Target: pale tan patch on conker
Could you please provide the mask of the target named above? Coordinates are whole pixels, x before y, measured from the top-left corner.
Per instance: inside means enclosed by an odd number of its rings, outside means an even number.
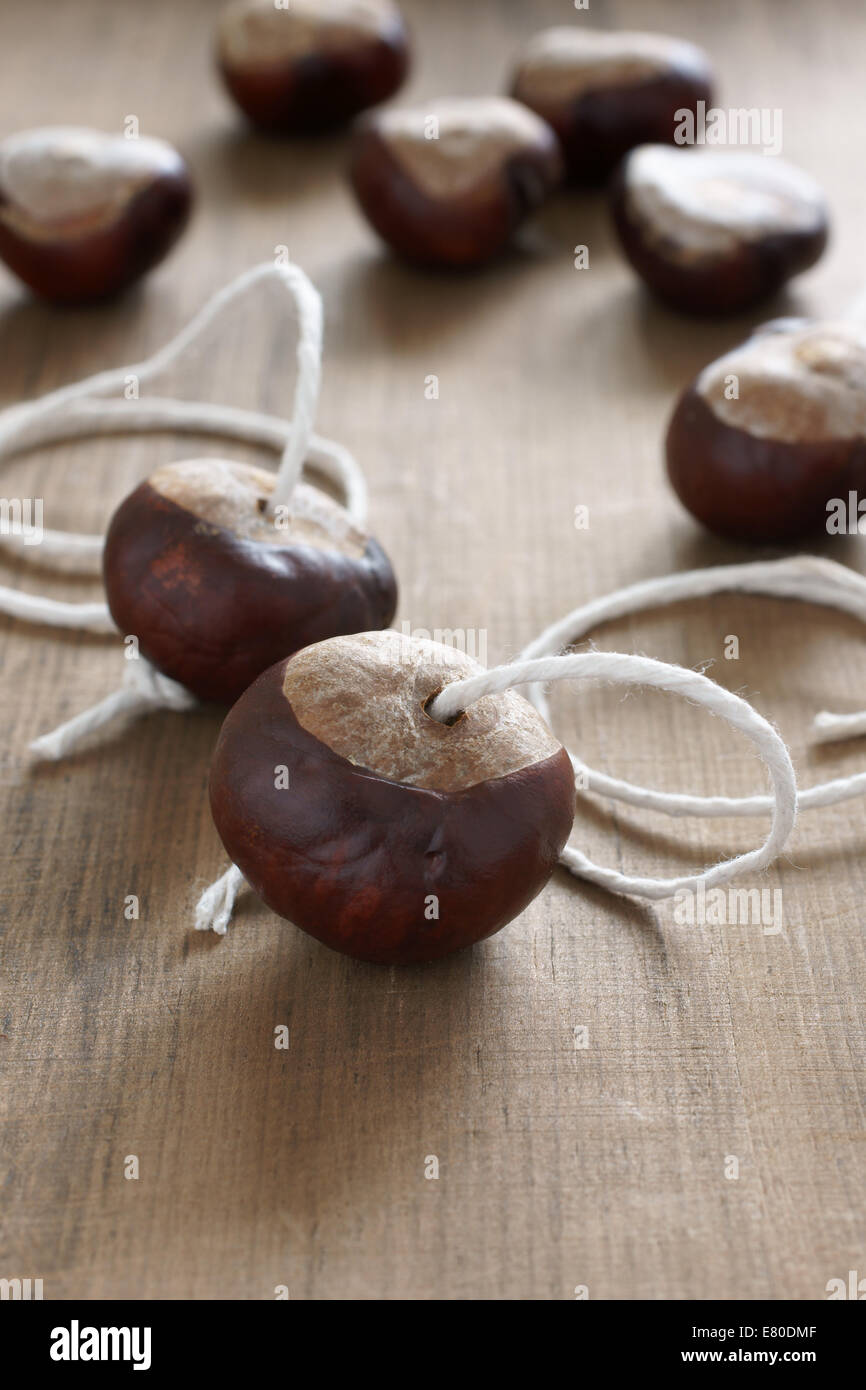
[[[33,242],[88,235],[118,219],[133,197],[161,176],[181,174],[184,167],[181,157],[168,142],[148,137],[129,138],[77,127],[50,127],[16,133],[0,142],[0,192],[4,199],[0,216],[13,229]]]
[[[854,323],[795,323],[759,331],[745,342],[707,366],[697,379],[696,388],[715,414],[726,425],[745,430],[758,437],[794,443],[866,437],[866,329]],[[736,380],[739,398],[729,399],[732,377]]]
[[[223,62],[239,66],[266,66],[302,58],[311,54],[349,48],[361,41],[375,39],[389,30],[400,17],[396,5],[387,0],[293,0],[288,8],[277,8],[272,0],[241,0],[224,11],[219,20],[217,38],[219,53]]]
[[[562,747],[530,703],[514,691],[486,696],[471,705],[453,725],[443,724],[425,712],[424,704],[446,684],[481,672],[484,668],[464,653],[440,643],[387,630],[332,638],[301,650],[287,664],[282,690],[301,726],[342,757],[389,780],[449,794],[527,768],[556,754]]]
[[[635,85],[672,73],[683,73],[709,82],[712,73],[707,57],[700,48],[686,41],[664,35],[631,31],[606,32],[581,27],[552,27],[534,36],[525,49],[517,72],[515,93],[522,100],[541,105],[574,100],[592,91]]]
[[[147,481],[154,490],[197,517],[202,526],[228,530],[239,538],[274,546],[307,545],[357,558],[364,554],[368,537],[355,526],[345,509],[318,489],[299,482],[293,493],[287,515],[280,511],[272,518],[265,510],[275,484],[275,474],[255,466],[233,461],[205,458],[166,464],[157,469]]]
[[[786,233],[816,233],[827,218],[826,200],[818,183],[803,171],[775,157],[747,151],[722,151],[647,144],[630,153],[624,166],[625,197],[630,218],[640,226],[645,242],[670,261],[686,264],[735,252],[739,245]]]
[[[501,97],[438,98],[416,108],[390,108],[374,117],[374,127],[408,178],[430,198],[448,200],[475,190],[487,180],[498,175],[509,158],[521,151],[545,152],[552,143],[552,132],[545,122],[520,103]]]

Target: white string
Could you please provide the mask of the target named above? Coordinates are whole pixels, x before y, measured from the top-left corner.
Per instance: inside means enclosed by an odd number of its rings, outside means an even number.
[[[312,437],[320,385],[322,336],[322,298],[302,270],[293,263],[264,262],[245,272],[217,293],[172,340],[142,362],[102,371],[48,393],[34,401],[16,404],[0,414],[0,453],[5,449],[8,438],[24,432],[31,423],[81,398],[123,391],[132,377],[140,383],[155,377],[178,361],[205,332],[219,315],[254,285],[266,279],[275,279],[292,295],[298,314],[297,370],[292,415],[294,428],[285,445],[269,510],[287,502],[300,474]]]
[[[127,724],[145,712],[161,709],[183,711],[194,707],[196,700],[185,688],[162,674],[142,657],[128,661],[121,688],[93,707],[83,712],[31,743],[31,751],[38,760],[57,761],[89,741],[93,734],[109,725]]]
[[[116,634],[117,630],[105,603],[71,603],[30,594],[0,585],[0,611],[15,618],[32,623],[45,624],[101,634]]]
[[[788,839],[796,818],[797,794],[793,768],[785,745],[771,725],[744,700],[712,682],[702,674],[645,657],[614,653],[593,652],[520,660],[447,685],[429,706],[430,715],[445,722],[485,695],[501,692],[518,685],[566,679],[597,679],[616,684],[648,686],[679,694],[704,706],[750,737],[769,771],[773,789],[773,815],[769,836],[760,848],[719,863],[705,871],[662,880],[625,875],[598,866],[570,845],[562,852],[561,861],[573,873],[612,891],[658,900],[696,889],[699,884],[714,887],[746,871],[758,872],[775,859]]]
[[[227,871],[204,890],[196,905],[195,914],[195,929],[201,931],[213,930],[217,935],[225,935],[232,916],[235,901],[238,894],[246,884],[241,871],[232,863]]]
[[[101,535],[67,533],[44,528],[38,544],[22,545],[20,534],[0,532],[0,549],[15,551],[15,559],[29,559],[41,568],[49,568],[60,573],[93,576],[100,574],[104,539]]]
[[[836,715],[822,710],[814,719],[812,729],[813,742],[822,743],[840,741],[866,734],[866,711],[847,715]]]
[[[646,609],[723,592],[739,592],[802,600],[837,609],[866,622],[866,579],[846,567],[827,559],[803,555],[777,560],[708,568],[641,582],[577,608],[542,633],[520,653],[519,662],[554,653],[586,636],[596,626]],[[593,770],[571,751],[579,789],[669,815],[714,817],[767,815],[773,808],[773,798],[761,794],[742,798],[668,793],[646,788]],[[850,799],[866,793],[866,772],[825,782],[798,793],[799,809],[814,809]],[[813,737],[818,741],[849,737],[866,731],[866,713],[840,716],[821,711],[813,723]],[[551,722],[548,702],[542,686],[533,683],[525,693],[547,722]]]
[[[29,420],[15,430],[2,433],[0,459],[45,444],[80,437],[112,432],[165,431],[218,435],[283,451],[292,436],[295,424],[275,416],[204,402],[148,397],[127,401],[77,400],[69,403],[68,410]],[[39,546],[25,544],[19,534],[0,534],[0,546],[16,550],[16,556],[68,573],[100,574],[104,537],[45,529]],[[307,449],[306,464],[331,482],[342,494],[344,508],[358,529],[366,528],[368,499],[365,477],[351,453],[339,443],[313,434]]]

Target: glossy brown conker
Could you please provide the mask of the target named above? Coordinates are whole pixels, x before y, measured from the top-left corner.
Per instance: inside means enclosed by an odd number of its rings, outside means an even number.
[[[109,610],[122,634],[136,636],[143,657],[203,700],[231,704],[263,670],[285,654],[332,635],[388,625],[396,607],[396,583],[388,558],[377,542],[357,529],[343,508],[317,489],[299,483],[292,495],[290,510],[271,519],[266,510],[274,485],[274,474],[249,465],[213,458],[164,465],[124,500],[112,518],[106,536],[103,570]]]
[[[218,66],[231,96],[250,121],[261,130],[285,134],[311,134],[342,126],[362,111],[387,99],[403,84],[409,68],[409,38],[398,7],[389,0],[298,0],[278,7],[273,0],[239,0],[224,11],[217,27]]]
[[[695,315],[720,315],[739,312],[773,295],[791,278],[812,266],[825,250],[829,228],[825,198],[819,185],[805,172],[777,158],[751,152],[677,148],[656,145],[637,148],[624,161],[615,178],[611,193],[613,218],[626,257],[650,290],[676,310]]]
[[[39,296],[58,303],[80,304],[103,299],[131,285],[165,257],[186,226],[194,197],[188,168],[178,152],[162,140],[142,136],[130,137],[71,127],[52,127],[21,132],[0,141],[0,256],[14,273]]]
[[[682,112],[697,112],[699,102],[712,103],[714,75],[707,55],[692,43],[664,35],[638,32],[593,30],[582,27],[554,27],[535,35],[524,51],[512,80],[511,95],[534,110],[554,128],[562,146],[569,182],[594,186],[604,183],[624,155],[638,144],[673,142]]]
[[[785,543],[828,527],[828,509],[838,500],[866,493],[866,334],[859,324],[779,320],[760,327],[747,341],[710,364],[681,395],[670,420],[666,443],[668,478],[684,506],[711,531],[728,538],[765,543]]]
[[[505,246],[518,226],[541,204],[561,179],[561,161],[555,136],[549,126],[526,108],[503,97],[443,98],[415,108],[388,109],[363,118],[353,134],[350,169],[351,182],[361,208],[376,231],[399,255],[418,264],[457,267],[477,266],[493,259]]]
[[[492,935],[522,911],[546,883],[572,828],[575,802],[574,776],[569,757],[530,704],[514,691],[483,697],[447,726],[426,712],[441,686],[483,669],[473,660],[449,646],[391,631],[337,637],[310,647],[263,673],[230,711],[218,740],[210,775],[211,807],[218,832],[232,860],[269,907],[333,949],[366,961],[392,965],[434,960]]]

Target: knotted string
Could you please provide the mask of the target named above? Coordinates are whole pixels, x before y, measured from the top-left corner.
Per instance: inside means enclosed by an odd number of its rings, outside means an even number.
[[[367,495],[364,477],[348,449],[313,433],[320,386],[322,338],[322,308],[319,293],[297,265],[266,262],[251,269],[215,295],[182,331],[144,362],[103,371],[30,402],[19,403],[0,413],[0,458],[50,442],[103,433],[166,430],[216,434],[275,449],[282,457],[267,512],[287,504],[306,464],[337,485],[353,523],[362,529],[366,523]],[[103,398],[102,393],[123,389],[132,377],[143,383],[174,365],[211,326],[217,317],[259,282],[273,279],[290,294],[296,309],[299,329],[293,411],[291,420],[220,404],[155,397],[123,400]],[[31,746],[37,758],[61,758],[98,729],[157,708],[186,709],[197,703],[192,696],[141,658],[127,669],[121,689]],[[68,603],[0,586],[0,611],[27,621],[105,634],[117,632],[105,603]],[[104,537],[45,530],[39,547],[26,545],[21,535],[1,535],[0,544],[14,547],[17,553],[67,573],[100,573]]]

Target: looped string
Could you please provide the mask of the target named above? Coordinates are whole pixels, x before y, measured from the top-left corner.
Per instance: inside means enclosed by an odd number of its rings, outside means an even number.
[[[318,292],[298,265],[266,262],[249,270],[216,294],[179,334],[149,358],[131,366],[113,368],[0,412],[0,459],[41,444],[100,433],[165,430],[218,434],[279,450],[281,457],[276,482],[268,503],[269,513],[288,502],[306,464],[338,486],[352,522],[362,529],[366,524],[367,492],[364,476],[351,454],[342,445],[313,434],[320,387],[322,339],[322,304]],[[123,389],[131,376],[140,383],[154,377],[178,361],[228,306],[259,282],[272,279],[288,291],[296,306],[299,329],[293,411],[291,420],[219,404],[158,397],[112,400],[101,394]],[[140,672],[136,681],[128,673],[121,691],[32,745],[38,757],[59,757],[96,729],[145,709],[190,707],[196,702],[185,692],[181,707],[172,682],[161,676],[148,686]],[[32,622],[69,627],[102,634],[116,632],[106,605],[65,603],[0,586],[0,612]],[[15,548],[17,554],[67,573],[100,573],[104,538],[45,529],[37,548],[20,535],[0,535],[0,544]]]
[[[0,414],[0,451],[5,449],[9,436],[19,436],[34,421],[59,410],[78,399],[98,397],[123,390],[131,376],[141,383],[159,375],[178,361],[224,311],[258,282],[274,278],[292,295],[298,314],[297,372],[292,413],[293,431],[285,442],[270,511],[287,502],[298,480],[312,437],[320,389],[322,338],[322,307],[320,295],[300,267],[292,263],[264,262],[245,272],[215,294],[176,336],[146,360],[126,366],[105,370],[50,392],[34,401],[16,404]]]
[[[429,714],[445,722],[485,695],[501,692],[518,685],[568,679],[599,679],[613,684],[649,686],[681,695],[704,706],[742,732],[754,743],[770,774],[773,790],[773,817],[770,831],[762,847],[718,864],[700,873],[659,880],[625,875],[598,866],[570,845],[564,850],[560,861],[573,873],[612,891],[658,900],[696,889],[700,882],[707,888],[722,884],[742,872],[763,870],[781,851],[793,828],[797,806],[796,778],[785,744],[770,723],[744,700],[721,687],[702,674],[645,657],[614,653],[593,652],[522,660],[447,685],[429,706]]]
[[[519,662],[554,653],[579,641],[600,624],[654,607],[724,592],[737,592],[806,601],[840,610],[866,623],[866,578],[829,559],[803,555],[777,560],[708,568],[640,582],[577,608],[552,625],[520,653]],[[744,797],[703,796],[656,791],[595,771],[570,751],[579,789],[667,815],[713,817],[767,815],[773,808],[773,799],[763,794]],[[866,772],[829,781],[799,792],[798,805],[803,810],[834,804],[866,793]],[[813,739],[823,742],[850,737],[866,731],[866,714],[839,715],[820,712],[813,723]],[[525,691],[528,697],[545,720],[550,723],[549,705],[543,687],[536,682]]]

